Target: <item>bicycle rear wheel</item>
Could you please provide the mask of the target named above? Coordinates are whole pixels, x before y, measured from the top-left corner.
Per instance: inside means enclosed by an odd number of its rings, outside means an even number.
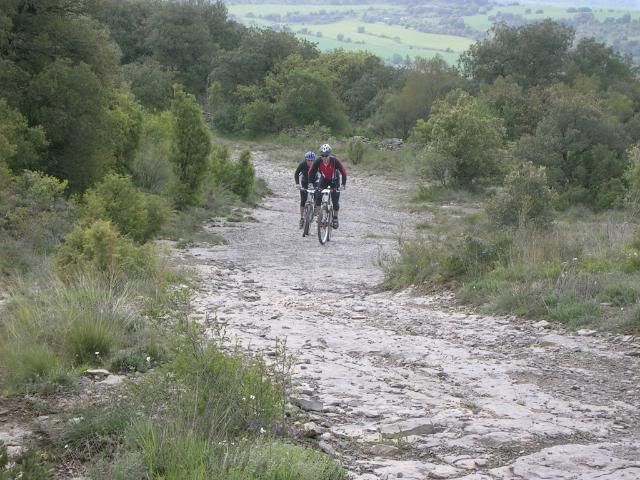
[[[330,224],[330,213],[328,208],[325,204],[324,206],[322,206],[318,216],[318,239],[321,245],[325,244],[329,238],[331,225]]]
[[[308,203],[305,205],[304,218],[303,232],[302,235],[304,237],[309,235],[309,233],[310,225],[313,219],[313,208],[311,204]]]

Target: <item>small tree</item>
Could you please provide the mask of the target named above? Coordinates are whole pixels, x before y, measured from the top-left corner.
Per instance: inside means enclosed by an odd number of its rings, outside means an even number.
[[[231,186],[232,191],[246,201],[253,190],[255,175],[255,171],[251,161],[251,155],[250,151],[246,150],[242,152],[237,164],[235,165],[234,172],[234,180]]]
[[[454,90],[449,93],[444,100],[435,101],[431,115],[426,123],[418,123],[412,136],[422,142],[428,142],[428,152],[433,155],[437,154],[439,159],[450,159],[449,174],[452,180],[462,186],[468,186],[478,179],[494,176],[499,170],[498,158],[505,134],[501,119],[490,114],[478,99],[461,90]]]
[[[355,165],[361,163],[364,158],[366,147],[363,141],[359,139],[353,139],[348,142],[347,148],[347,155],[349,159]]]
[[[544,167],[536,166],[530,162],[526,162],[506,177],[505,184],[505,190],[497,195],[489,204],[487,208],[487,213],[491,221],[498,226],[527,226],[531,225],[540,228],[548,228],[552,223],[554,216],[553,202],[554,198],[552,191],[548,185]]]
[[[193,95],[184,92],[181,87],[176,86],[172,106],[172,110],[175,120],[175,149],[172,159],[179,181],[176,190],[175,201],[178,208],[182,208],[200,203],[202,195],[202,189],[207,170],[209,166],[209,157],[211,150],[211,141],[208,130],[203,118],[201,108]]]

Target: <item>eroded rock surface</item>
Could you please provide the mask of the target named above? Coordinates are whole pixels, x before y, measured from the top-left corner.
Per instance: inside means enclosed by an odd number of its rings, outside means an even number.
[[[640,359],[632,354],[640,349],[636,339],[605,335],[567,333],[547,323],[471,314],[453,306],[450,295],[420,297],[409,290],[398,293],[378,291],[383,274],[375,264],[379,255],[393,251],[398,236],[426,218],[412,215],[395,207],[403,188],[398,182],[371,176],[356,179],[343,196],[340,228],[327,246],[320,246],[316,237],[302,238],[297,226],[297,193],[291,186],[291,169],[269,162],[265,154],[254,154],[258,175],[262,175],[275,193],[253,215],[258,222],[215,225],[229,243],[217,246],[202,245],[174,254],[196,269],[201,279],[201,290],[195,301],[195,315],[222,323],[247,349],[273,355],[276,339],[286,339],[287,350],[295,356],[294,380],[298,405],[307,406],[315,424],[328,428],[319,443],[323,450],[334,453],[358,480],[450,478],[485,479],[627,480],[640,478]]]

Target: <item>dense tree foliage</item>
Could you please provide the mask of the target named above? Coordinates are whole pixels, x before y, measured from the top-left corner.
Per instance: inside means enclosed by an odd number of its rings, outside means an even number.
[[[513,76],[520,83],[527,85],[548,84],[560,79],[561,73],[574,37],[574,30],[549,19],[539,23],[517,27],[510,27],[504,24],[499,24],[493,27],[490,38],[475,43],[462,57],[460,61],[467,76],[489,84],[499,77]]]
[[[460,90],[453,90],[444,99],[434,102],[431,115],[427,122],[420,120],[413,132],[414,141],[427,145],[426,155],[432,171],[442,183],[447,183],[450,179],[459,185],[468,186],[474,181],[484,177],[490,177],[499,172],[499,150],[503,142],[504,128],[500,119],[492,115],[479,100]]]
[[[67,181],[71,191],[82,191],[96,184],[110,171],[131,176],[138,186],[160,194],[172,193],[178,206],[198,204],[205,172],[211,170],[210,141],[200,105],[206,105],[208,120],[221,132],[262,135],[314,124],[338,134],[356,131],[369,135],[408,137],[424,146],[425,169],[440,182],[468,185],[503,175],[527,162],[545,169],[545,177],[562,206],[580,202],[599,208],[622,205],[628,193],[628,149],[640,141],[640,83],[629,59],[593,39],[584,37],[575,43],[573,28],[549,20],[519,26],[495,25],[488,37],[471,46],[456,69],[441,59],[417,60],[407,67],[391,67],[369,53],[338,50],[322,55],[313,44],[285,32],[246,28],[229,19],[223,2],[206,0],[41,0],[4,0],[0,26],[0,162],[15,173],[32,168]],[[233,162],[227,160],[227,179],[228,186],[236,185]]]
[[[182,89],[176,88],[175,97],[172,103],[172,111],[175,121],[174,127],[175,137],[175,148],[171,159],[175,167],[178,180],[176,198],[177,206],[182,207],[199,204],[206,173],[209,166],[209,155],[211,151],[211,142],[209,132],[203,119],[201,109],[192,94],[185,93]]]

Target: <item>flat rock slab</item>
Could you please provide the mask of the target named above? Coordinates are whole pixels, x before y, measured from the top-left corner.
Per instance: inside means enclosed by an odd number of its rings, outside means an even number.
[[[640,480],[640,457],[634,461],[617,458],[610,453],[616,446],[609,444],[602,445],[563,445],[545,449],[535,454],[517,459],[512,466],[513,474],[528,480],[576,480]]]
[[[317,400],[300,398],[292,398],[291,400],[293,404],[306,411],[319,412],[323,412],[323,403]]]
[[[384,457],[394,457],[400,455],[402,451],[401,449],[395,446],[386,444],[379,444],[371,447],[370,452],[374,455]]]
[[[384,438],[396,438],[414,436],[427,436],[442,432],[446,429],[442,426],[431,423],[427,423],[423,421],[408,421],[384,426],[380,428],[381,433]]]

